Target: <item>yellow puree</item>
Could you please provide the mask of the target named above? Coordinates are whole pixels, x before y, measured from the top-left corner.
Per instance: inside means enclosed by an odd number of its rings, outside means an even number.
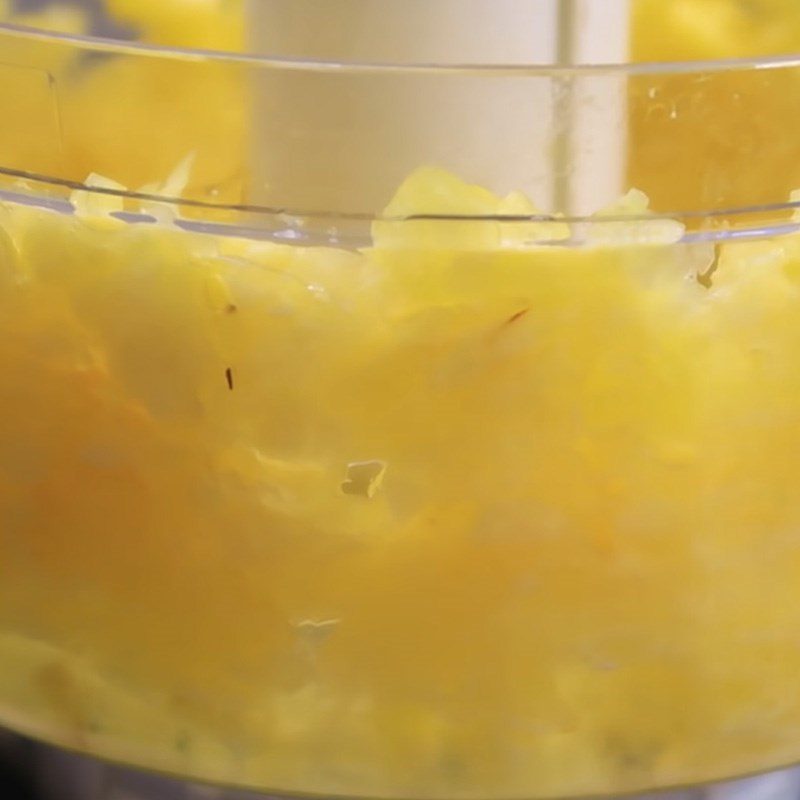
[[[562,224],[376,223],[372,249],[286,246],[182,231],[169,222],[133,225],[108,216],[116,203],[77,192],[74,216],[5,201],[0,214],[0,720],[22,731],[96,754],[205,779],[309,793],[429,798],[552,797],[627,790],[727,777],[796,760],[800,751],[800,495],[800,238],[793,236],[719,246],[679,244],[680,226],[665,221],[597,225],[593,248],[521,247],[525,239],[567,236]],[[396,215],[424,212],[525,213],[534,209],[521,194],[502,199],[436,169],[411,175],[387,210]],[[118,1],[118,14],[141,14],[154,41],[189,31],[153,3]],[[122,182],[131,157],[157,157],[122,140],[91,145]],[[95,84],[84,85],[86,108],[103,108],[114,97],[100,70]],[[641,210],[642,198],[633,193],[620,208]],[[160,178],[170,169],[138,164]],[[200,20],[196,2],[183,16]]]

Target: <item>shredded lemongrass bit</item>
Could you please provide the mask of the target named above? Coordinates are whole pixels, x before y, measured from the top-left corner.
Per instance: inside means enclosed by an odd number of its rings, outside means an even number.
[[[128,190],[125,186],[114,180],[92,172],[84,182],[85,189],[74,190],[70,195],[70,201],[78,217],[93,227],[111,229],[120,226],[121,222],[110,215],[124,211],[125,194]],[[92,189],[109,190],[115,193],[109,193],[105,191],[91,191]]]
[[[562,241],[570,238],[570,227],[558,217],[544,218],[541,212],[522,191],[513,191],[500,201],[497,207],[498,217],[543,217],[542,219],[518,220],[500,223],[500,245],[505,246],[517,246],[534,245],[538,243]]]
[[[292,625],[303,638],[304,643],[310,646],[315,647],[321,644],[330,637],[341,623],[341,618],[330,618],[321,620],[311,619],[303,619]]]
[[[637,189],[631,189],[617,202],[594,215],[583,231],[586,242],[593,244],[611,244],[615,245],[628,244],[671,244],[681,240],[685,232],[683,224],[676,220],[656,217],[649,208],[649,199],[646,194]]]
[[[305,658],[312,662],[316,659],[318,650],[331,636],[341,623],[341,618],[329,618],[327,619],[303,619],[292,624],[298,635],[299,639],[298,644]]]
[[[320,620],[310,619],[304,619],[294,624],[299,630],[321,631],[330,631],[341,622],[341,618],[331,618]]]
[[[344,494],[361,496],[371,499],[376,495],[382,484],[387,468],[387,463],[375,460],[377,461],[355,462],[348,464],[346,480],[341,485],[341,489]]]
[[[484,187],[468,183],[459,177],[443,169],[434,167],[423,167],[416,170],[400,185],[383,213],[383,218],[375,221],[372,227],[373,240],[376,247],[385,248],[455,247],[459,249],[493,249],[499,245],[499,228],[491,219],[498,215],[499,197]]]
[[[666,244],[678,242],[684,236],[684,227],[678,220],[661,218],[649,211],[649,198],[642,192],[634,188],[612,205],[600,211],[589,220],[568,225],[561,216],[544,216],[524,193],[515,190],[502,199],[484,187],[467,183],[459,177],[439,168],[426,167],[417,170],[404,181],[384,211],[383,217],[373,224],[373,241],[377,248],[445,248],[483,250],[501,248],[528,247],[572,240],[598,245],[647,244]]]
[[[137,191],[141,194],[163,197],[169,200],[177,200],[181,199],[188,185],[197,154],[194,150],[186,155],[175,167],[163,183],[151,183],[143,186]],[[159,222],[166,224],[171,224],[180,216],[179,209],[174,203],[155,200],[141,200],[141,210],[145,213],[151,215]]]

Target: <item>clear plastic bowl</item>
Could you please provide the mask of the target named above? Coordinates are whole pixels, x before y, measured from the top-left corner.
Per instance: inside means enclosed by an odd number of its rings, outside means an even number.
[[[634,2],[632,63],[620,65],[390,63],[248,55],[244,10],[233,2],[113,2],[85,10],[53,2],[26,16],[11,3],[0,31],[0,713],[4,725],[68,748],[189,778],[292,793],[391,798],[548,798],[629,792],[717,780],[792,764],[800,758],[800,505],[796,489],[800,465],[800,223],[791,193],[800,186],[800,55],[800,9],[785,1]],[[594,174],[596,139],[574,135],[575,112],[601,124],[592,98],[611,98],[627,166],[622,188],[638,188],[599,215],[557,215],[570,190]],[[520,134],[551,113],[544,145],[517,150]],[[546,200],[522,195],[545,182],[560,188]]]

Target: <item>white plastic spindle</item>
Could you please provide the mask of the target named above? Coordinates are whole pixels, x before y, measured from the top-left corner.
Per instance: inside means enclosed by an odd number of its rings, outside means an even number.
[[[250,201],[305,210],[379,210],[399,182],[417,166],[434,163],[501,192],[522,188],[542,209],[584,214],[615,200],[623,192],[626,136],[625,88],[618,75],[581,76],[561,83],[542,77],[463,78],[433,75],[347,78],[334,73],[304,75],[296,70],[261,70],[255,84]],[[284,58],[347,62],[537,65],[618,63],[627,60],[629,0],[247,0],[251,51]]]

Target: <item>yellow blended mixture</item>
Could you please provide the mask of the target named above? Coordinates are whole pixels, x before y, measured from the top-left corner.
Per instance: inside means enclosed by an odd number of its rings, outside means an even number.
[[[0,211],[0,721],[21,731],[102,756],[209,780],[311,794],[418,798],[565,797],[717,779],[796,761],[800,752],[800,494],[800,236],[687,245],[677,221],[594,222],[589,247],[523,246],[527,240],[565,240],[571,232],[563,223],[376,222],[369,248],[303,247],[186,231],[164,207],[145,206],[159,224],[132,224],[110,214],[124,207],[115,197],[75,191],[71,214],[4,199]],[[195,170],[179,149],[182,127],[207,120],[205,146],[240,135],[245,123],[235,112],[218,122],[198,100],[197,119],[176,119],[162,149],[141,147],[145,123],[120,116],[75,130],[66,161],[107,189],[149,172],[166,195],[203,186],[234,197],[241,179],[241,148],[232,147]],[[409,176],[386,211],[391,218],[423,213],[527,214],[535,208],[519,193],[502,198],[433,167]],[[160,3],[116,2],[109,8],[157,42],[207,45],[212,34],[238,36],[232,3],[174,3],[198,25],[196,36]],[[154,92],[128,62],[112,60],[71,86],[69,62],[50,66],[74,93],[70,107],[110,114],[119,81]],[[614,213],[645,212],[644,197],[632,191]],[[0,133],[3,148],[27,141],[12,123]],[[208,92],[240,91],[221,74]],[[203,27],[199,6],[229,24]],[[153,107],[180,88],[164,80]],[[669,29],[682,42],[685,20],[677,16]],[[681,190],[664,175],[664,198]]]

